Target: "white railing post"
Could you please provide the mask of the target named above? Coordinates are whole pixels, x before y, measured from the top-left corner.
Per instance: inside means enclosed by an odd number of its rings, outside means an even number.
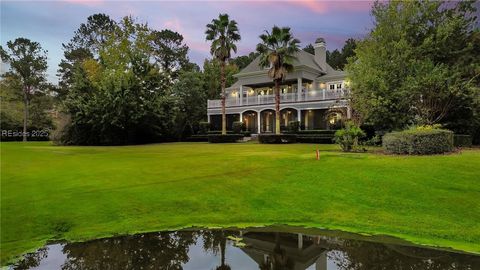
[[[297,79],[297,87],[298,101],[299,101],[303,100],[301,99],[302,91],[303,87],[302,89],[302,79],[303,78],[299,77]]]
[[[327,99],[326,98],[326,90],[324,89],[322,90],[323,100]]]

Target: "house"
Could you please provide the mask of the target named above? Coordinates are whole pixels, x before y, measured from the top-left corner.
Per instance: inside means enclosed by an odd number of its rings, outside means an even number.
[[[326,63],[326,44],[324,38],[318,38],[314,44],[315,54],[311,54],[302,50],[297,53],[294,63],[294,71],[289,73],[280,87],[281,105],[281,130],[285,129],[290,121],[299,121],[301,129],[305,130],[322,129],[336,129],[340,123],[341,119],[350,118],[351,113],[347,103],[348,85],[345,72],[336,70]],[[233,121],[242,121],[249,132],[256,133],[267,133],[275,131],[275,111],[274,82],[267,76],[268,68],[259,67],[259,56],[235,76],[238,81],[226,89],[226,102],[227,130],[232,128]],[[221,100],[208,100],[207,109],[208,120],[214,130],[221,130]]]

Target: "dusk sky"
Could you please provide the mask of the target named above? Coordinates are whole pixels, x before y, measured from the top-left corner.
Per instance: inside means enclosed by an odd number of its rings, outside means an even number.
[[[105,0],[91,1],[77,0],[55,1],[5,1],[1,0],[1,45],[5,46],[6,42],[21,36],[39,42],[48,52],[48,79],[52,82],[57,82],[56,71],[63,56],[62,43],[67,43],[81,23],[85,22],[88,16],[97,13],[105,13],[117,20],[124,16],[131,15],[141,22],[147,22],[150,27],[158,30],[167,28],[181,33],[190,49],[189,58],[201,66],[204,59],[209,57],[209,44],[205,40],[205,25],[222,13],[228,13],[232,19],[237,20],[242,38],[238,45],[238,55],[243,55],[253,51],[259,40],[258,36],[265,30],[270,29],[274,25],[291,27],[295,37],[301,40],[303,46],[313,42],[318,37],[324,37],[329,50],[342,47],[345,40],[350,37],[361,38],[367,34],[372,25],[370,13],[372,1],[207,1],[113,1]]]

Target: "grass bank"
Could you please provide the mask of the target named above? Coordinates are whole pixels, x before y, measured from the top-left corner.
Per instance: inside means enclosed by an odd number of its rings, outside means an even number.
[[[284,145],[180,143],[117,147],[61,147],[40,143],[1,143],[1,256],[2,264],[25,252],[39,247],[51,239],[65,239],[75,241],[120,234],[178,228],[190,226],[239,226],[277,224],[301,225],[373,234],[386,234],[403,238],[417,243],[447,247],[480,253],[480,150],[465,150],[457,154],[430,156],[391,156],[369,153],[340,153],[335,145],[320,145],[321,157],[319,161],[315,160],[314,145],[298,144]]]

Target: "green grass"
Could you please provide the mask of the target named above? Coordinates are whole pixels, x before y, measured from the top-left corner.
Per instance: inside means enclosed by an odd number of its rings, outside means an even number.
[[[52,146],[47,143],[1,143],[1,253],[2,265],[27,251],[40,247],[48,240],[61,239],[76,241],[121,234],[179,228],[189,226],[238,226],[280,224],[301,225],[373,234],[385,234],[400,237],[417,243],[447,247],[480,254],[480,150],[465,150],[460,153],[432,156],[392,156],[370,153],[363,154],[338,152],[336,145],[321,145],[321,160],[315,161],[314,145],[299,144],[287,145],[180,143],[117,147],[68,147]]]

